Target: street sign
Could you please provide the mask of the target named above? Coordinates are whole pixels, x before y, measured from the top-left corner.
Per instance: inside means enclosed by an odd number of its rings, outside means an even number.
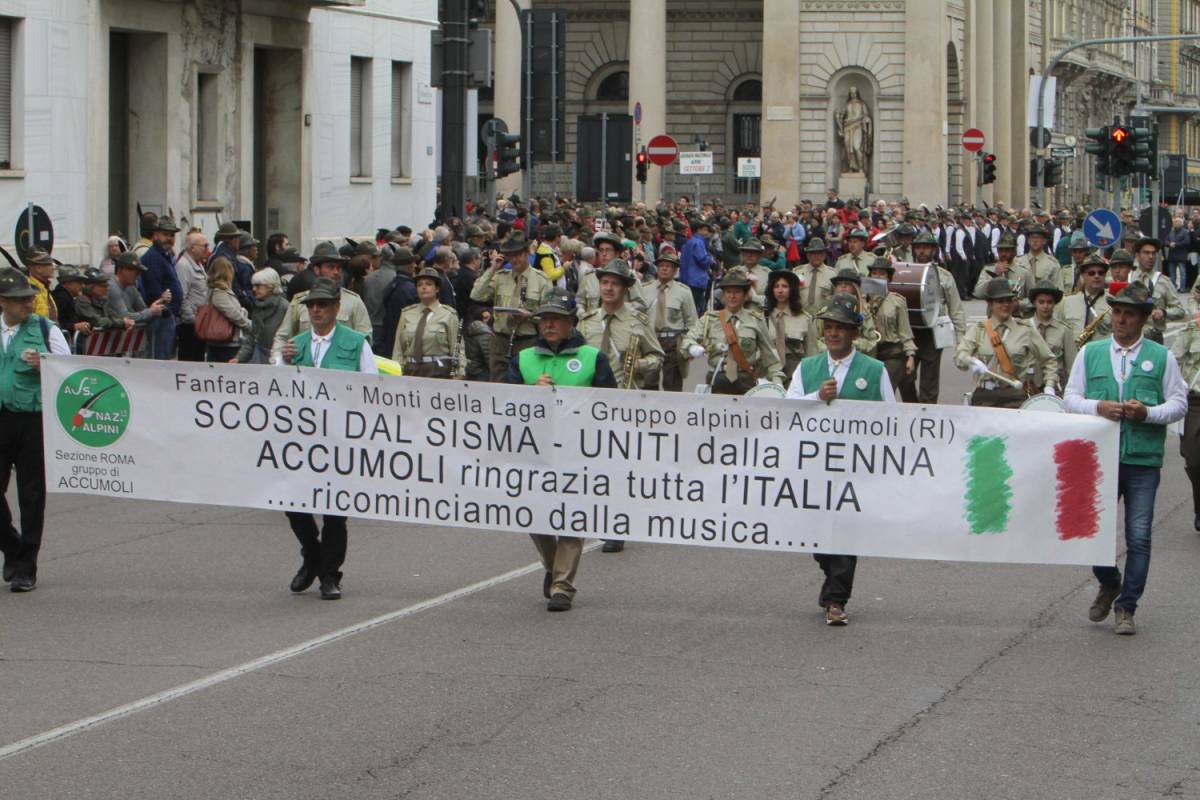
[[[1092,245],[1098,247],[1109,247],[1118,241],[1122,230],[1122,224],[1117,214],[1107,209],[1095,209],[1085,218],[1083,228],[1085,236]]]
[[[1053,158],[1072,158],[1076,157],[1076,149],[1072,146],[1056,146],[1050,148],[1050,156]]]
[[[642,121],[642,107],[640,102],[635,103],[634,116],[634,121],[636,125],[640,125]]]
[[[649,159],[653,164],[664,167],[674,163],[678,155],[678,146],[675,140],[667,135],[658,135],[650,139],[647,145],[647,152]]]
[[[702,175],[713,174],[713,155],[711,151],[693,151],[679,153],[680,175]]]
[[[963,132],[961,139],[961,143],[964,149],[970,152],[976,152],[982,149],[986,143],[986,139],[983,132],[976,128],[971,128]]]
[[[17,218],[14,236],[15,250],[23,263],[36,248],[48,253],[52,253],[54,244],[54,231],[49,215],[41,206],[31,205],[22,210]]]
[[[761,159],[757,157],[741,157],[737,159],[737,178],[761,178]]]

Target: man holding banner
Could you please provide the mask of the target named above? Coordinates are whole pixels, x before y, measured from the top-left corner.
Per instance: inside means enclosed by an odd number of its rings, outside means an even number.
[[[862,326],[863,318],[852,295],[838,293],[818,316],[823,324],[823,336],[826,352],[803,359],[793,376],[787,396],[792,399],[821,400],[828,404],[837,398],[895,403],[894,391],[883,363],[855,349],[854,344]],[[825,609],[825,623],[831,626],[845,626],[850,621],[844,609],[851,596],[857,561],[857,556],[817,553],[813,555],[826,576],[819,595],[819,605]]]
[[[314,367],[372,374],[377,371],[373,353],[364,334],[338,322],[341,294],[341,287],[331,279],[322,277],[316,279],[311,290],[296,302],[306,305],[310,328],[291,339],[283,346],[281,355],[284,363],[300,367]],[[302,565],[291,581],[290,590],[296,593],[305,592],[319,577],[321,598],[327,600],[340,599],[342,593],[340,584],[347,545],[347,525],[345,517],[328,514],[323,515],[323,526],[319,532],[313,515],[305,512],[285,512],[293,532],[301,545]]]
[[[575,327],[576,302],[570,293],[563,289],[551,289],[534,313],[540,334],[532,347],[523,350],[509,360],[507,383],[546,386],[587,386],[616,389],[616,379],[604,352],[587,344]],[[562,612],[570,610],[576,591],[573,583],[582,553],[583,540],[576,537],[530,534],[546,569],[543,584],[543,593],[548,601],[547,611]]]
[[[15,593],[30,592],[36,587],[37,561],[43,531],[46,491],[43,438],[40,370],[42,353],[51,352],[57,355],[69,355],[70,351],[61,330],[46,319],[33,313],[34,299],[38,294],[23,274],[13,268],[0,269],[0,551],[4,555],[3,578]],[[9,478],[15,467],[21,527],[18,535],[6,497]]]
[[[1184,417],[1187,411],[1187,393],[1176,358],[1166,347],[1143,337],[1143,329],[1156,305],[1148,289],[1140,284],[1129,284],[1107,302],[1111,311],[1112,338],[1089,343],[1075,360],[1065,393],[1065,408],[1072,413],[1095,414],[1120,424],[1118,495],[1125,501],[1125,535],[1127,554],[1124,579],[1116,566],[1097,566],[1092,569],[1101,586],[1088,614],[1092,623],[1105,621],[1111,608],[1115,609],[1117,635],[1135,635],[1133,616],[1145,587],[1150,559],[1153,512],[1164,453],[1166,426]]]

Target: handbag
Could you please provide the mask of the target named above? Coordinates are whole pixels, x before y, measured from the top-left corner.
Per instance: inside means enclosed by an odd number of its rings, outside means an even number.
[[[234,327],[227,317],[211,304],[213,290],[210,290],[207,303],[199,306],[196,310],[194,320],[194,331],[198,339],[210,344],[227,344],[231,342],[234,336]]]

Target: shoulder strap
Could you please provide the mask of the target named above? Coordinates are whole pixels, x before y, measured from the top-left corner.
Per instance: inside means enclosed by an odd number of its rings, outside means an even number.
[[[1006,375],[1012,377],[1016,377],[1011,360],[1001,338],[995,331],[990,318],[985,320],[985,328],[999,365]]]
[[[725,338],[728,346],[730,355],[732,355],[739,368],[748,373],[752,371],[745,354],[738,341],[736,333],[731,322],[729,321],[726,309],[721,309],[720,314],[720,320]]]
[[[50,326],[49,322],[46,318],[39,316],[38,318],[43,340],[48,352],[50,349]]]

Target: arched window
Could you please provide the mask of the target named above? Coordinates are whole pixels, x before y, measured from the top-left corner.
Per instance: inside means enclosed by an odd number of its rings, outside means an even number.
[[[619,71],[611,74],[604,78],[597,87],[595,100],[601,102],[628,102],[629,96],[629,71]]]
[[[742,82],[736,86],[733,93],[732,100],[735,102],[761,102],[762,98],[762,81],[750,79]]]

